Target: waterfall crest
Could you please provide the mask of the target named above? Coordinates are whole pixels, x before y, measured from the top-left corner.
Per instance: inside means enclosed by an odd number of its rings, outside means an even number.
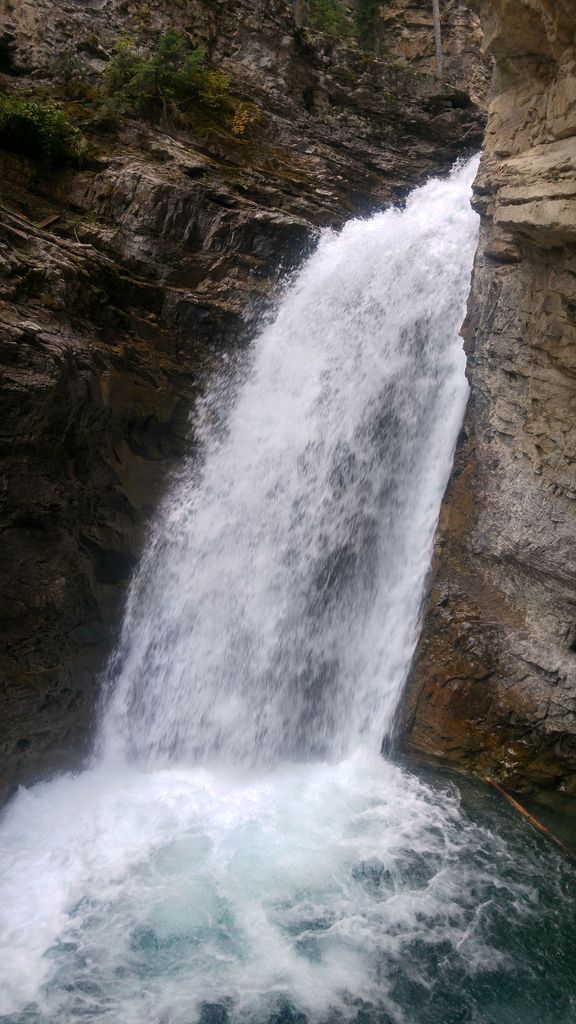
[[[246,765],[346,755],[363,740],[377,746],[389,727],[415,643],[418,611],[438,513],[467,396],[460,328],[464,314],[479,220],[468,202],[478,161],[471,160],[444,180],[434,180],[410,195],[405,207],[348,223],[340,233],[328,233],[286,293],[275,320],[255,341],[251,369],[231,412],[225,437],[209,444],[200,484],[192,464],[167,504],[130,595],[101,741],[105,757],[146,764],[215,762]]]

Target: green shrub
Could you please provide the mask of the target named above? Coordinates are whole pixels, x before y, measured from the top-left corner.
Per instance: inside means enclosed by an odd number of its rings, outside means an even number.
[[[378,18],[382,0],[357,0],[355,15],[355,23],[356,33],[359,44],[362,48],[370,50],[375,48],[375,39],[378,21]]]
[[[250,131],[260,121],[260,112],[256,106],[250,103],[238,103],[235,110],[230,120],[230,129],[233,135],[239,138],[244,138]]]
[[[69,163],[79,163],[86,156],[87,144],[81,133],[70,121],[64,110],[51,103],[43,103],[31,100],[20,100],[13,97],[0,96],[0,141],[5,148],[33,159],[48,166],[59,166]]]
[[[128,38],[117,41],[114,55],[105,73],[104,91],[108,95],[116,98],[135,113],[151,119],[182,116],[194,106],[230,115],[234,113],[235,103],[230,94],[230,81],[226,75],[209,67],[205,51],[200,47],[192,48],[183,32],[171,29],[160,37],[152,50],[143,50]]]
[[[341,36],[346,34],[347,28],[347,14],[344,0],[311,0],[309,8],[309,22],[311,26],[319,31],[334,35]]]
[[[62,51],[52,66],[52,74],[67,99],[90,100],[95,99],[95,91],[88,78],[85,64],[73,49],[69,48]]]

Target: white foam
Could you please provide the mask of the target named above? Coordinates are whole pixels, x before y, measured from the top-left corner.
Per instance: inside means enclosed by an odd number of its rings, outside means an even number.
[[[335,1007],[348,1017],[347,994],[395,1009],[387,993],[408,942],[447,943],[471,970],[498,958],[484,942],[475,912],[479,894],[492,884],[493,871],[472,866],[475,849],[490,851],[490,857],[508,857],[504,843],[463,820],[454,792],[435,793],[412,776],[366,751],[338,764],[305,764],[245,778],[181,769],[115,774],[101,770],[39,786],[21,794],[9,810],[2,831],[2,860],[7,869],[0,890],[2,933],[0,1013],[14,1012],[36,998],[48,1020],[79,1020],[78,1005],[98,1010],[97,1020],[131,1022],[166,1019],[183,1024],[197,1014],[201,1003],[231,999],[237,1015],[264,1012],[280,994],[315,1019]]]
[[[155,537],[132,588],[120,647],[111,672],[111,696],[101,737],[106,757],[157,765],[176,761],[251,765],[322,756],[345,757],[363,740],[378,745],[389,728],[415,643],[418,611],[440,505],[467,396],[460,326],[463,318],[479,224],[469,201],[476,159],[443,180],[435,180],[413,193],[404,208],[348,223],[339,234],[328,233],[287,292],[275,321],[255,340],[252,369],[233,406],[224,440],[209,439],[201,484],[191,463],[160,516]]]

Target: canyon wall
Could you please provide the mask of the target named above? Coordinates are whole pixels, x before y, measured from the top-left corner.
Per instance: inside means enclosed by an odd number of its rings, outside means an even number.
[[[0,203],[1,521],[0,779],[5,793],[54,769],[78,766],[89,744],[100,677],[120,622],[126,585],[141,550],[151,516],[181,458],[194,447],[189,414],[212,374],[241,354],[256,317],[271,306],[281,273],[300,261],[320,230],[399,199],[408,189],[479,146],[485,121],[481,106],[456,83],[412,70],[404,60],[377,59],[347,43],[298,30],[288,0],[168,0],[161,4],[115,0],[0,0],[0,89],[20,98],[57,99],[88,137],[94,151],[86,167],[54,170],[0,149],[2,196]],[[186,130],[127,115],[109,123],[99,110],[97,89],[119,38],[130,34],[151,41],[172,25],[205,48],[212,66],[229,74],[234,94],[257,110],[257,123],[241,136],[208,115]],[[85,93],[67,100],[58,82],[58,60],[62,55],[87,78]]]
[[[478,54],[482,47],[482,28],[478,13],[472,9],[472,4],[463,0],[444,0],[440,4],[443,74],[476,100],[487,102],[490,92],[492,65],[491,59],[479,60]],[[388,0],[381,4],[376,29],[377,44],[384,54],[388,53],[403,61],[414,70],[420,70],[432,74],[436,72],[436,65],[432,3],[419,0]]]
[[[481,216],[481,234],[464,332],[472,396],[439,529],[432,589],[407,696],[404,725],[407,750],[497,778],[517,789],[549,787],[576,793],[576,41],[576,2],[570,0],[487,0],[478,4],[488,53],[496,60],[496,70],[484,151],[475,190],[475,204]]]

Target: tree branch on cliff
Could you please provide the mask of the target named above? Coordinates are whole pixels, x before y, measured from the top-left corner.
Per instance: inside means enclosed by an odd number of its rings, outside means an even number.
[[[442,39],[441,30],[439,0],[432,0],[432,4],[434,25],[435,54],[436,66],[436,73],[439,78],[443,74],[443,69]]]

